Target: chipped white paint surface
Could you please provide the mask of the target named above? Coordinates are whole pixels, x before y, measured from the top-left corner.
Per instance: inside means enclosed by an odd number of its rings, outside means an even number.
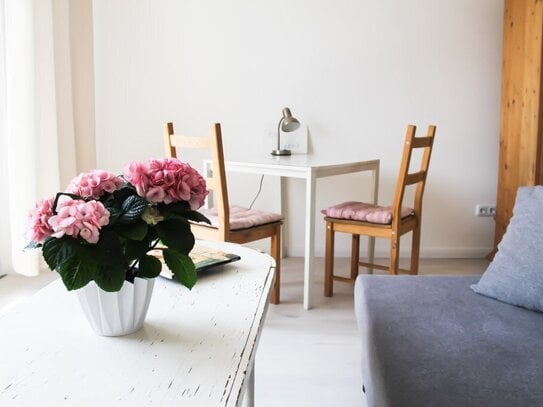
[[[273,277],[273,259],[267,255],[237,245],[207,243],[241,255],[241,261],[205,272],[191,292],[177,283],[161,278],[157,279],[147,318],[143,328],[134,334],[122,337],[102,337],[93,333],[73,293],[67,293],[60,280],[55,281],[21,303],[0,314],[0,406],[240,406],[245,387],[250,384],[249,375],[266,311]]]

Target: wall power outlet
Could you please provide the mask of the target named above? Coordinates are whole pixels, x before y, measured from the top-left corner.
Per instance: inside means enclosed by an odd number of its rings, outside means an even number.
[[[496,213],[496,207],[495,205],[477,204],[475,210],[475,214],[476,216],[485,217],[490,217],[495,215]]]

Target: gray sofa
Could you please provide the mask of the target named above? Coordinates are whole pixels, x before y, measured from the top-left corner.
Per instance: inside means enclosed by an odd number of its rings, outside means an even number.
[[[456,406],[543,406],[543,314],[515,306],[475,293],[469,286],[479,281],[479,276],[391,276],[359,275],[355,288],[355,309],[362,339],[362,376],[368,406]]]

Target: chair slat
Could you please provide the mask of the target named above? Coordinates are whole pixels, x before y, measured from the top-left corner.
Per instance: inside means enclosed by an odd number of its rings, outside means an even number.
[[[385,271],[389,271],[389,266],[366,262],[358,262],[358,265],[369,269],[377,269]],[[410,270],[399,268],[398,269],[398,273],[406,274],[410,274]],[[336,279],[335,275],[333,279]]]
[[[415,184],[424,180],[427,173],[420,171],[419,172],[408,174],[405,179],[405,185],[410,185]]]
[[[170,135],[171,145],[175,147],[188,148],[197,148],[208,149],[212,147],[212,141],[210,137],[183,136],[181,135]]]
[[[414,148],[418,148],[429,147],[432,145],[433,141],[433,137],[415,137],[412,143],[412,147]]]

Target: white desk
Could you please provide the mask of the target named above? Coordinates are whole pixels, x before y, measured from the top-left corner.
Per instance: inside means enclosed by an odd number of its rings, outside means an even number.
[[[67,292],[61,282],[57,280],[27,299],[0,313],[0,406],[171,406],[240,406],[245,392],[247,405],[253,405],[254,372],[254,358],[266,311],[273,278],[273,259],[267,255],[236,245],[220,243],[208,245],[239,254],[242,260],[204,273],[191,292],[174,281],[157,278],[145,325],[139,332],[123,337],[102,337],[94,334],[85,318],[74,294]]]
[[[263,154],[261,156],[229,161],[225,163],[226,170],[230,172],[249,173],[272,175],[281,177],[281,213],[286,215],[286,199],[282,198],[286,195],[285,177],[305,179],[306,185],[305,208],[304,298],[304,309],[309,309],[313,306],[314,254],[315,239],[314,232],[316,184],[316,179],[326,177],[365,171],[371,171],[373,175],[371,189],[373,203],[377,204],[379,177],[379,160],[356,161],[321,159],[316,159],[311,155],[297,155],[276,157]],[[370,238],[368,245],[368,256],[373,262],[374,248],[374,238]]]

